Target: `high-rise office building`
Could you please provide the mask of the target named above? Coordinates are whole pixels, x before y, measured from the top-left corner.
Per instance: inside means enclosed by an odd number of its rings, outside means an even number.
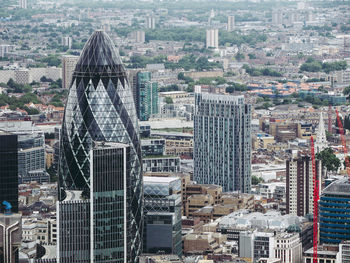
[[[18,137],[17,135],[0,131],[0,213],[4,213],[4,208],[1,204],[5,201],[9,202],[12,206],[12,212],[18,212]]]
[[[151,82],[151,72],[137,72],[136,99],[136,109],[138,117],[141,121],[146,121],[154,114],[158,114],[158,82]]]
[[[0,122],[0,131],[9,132],[18,135],[17,145],[18,147],[18,174],[17,179],[19,183],[27,183],[31,181],[44,182],[49,182],[49,176],[45,169],[46,169],[45,154],[45,142],[44,133],[37,128],[31,121],[19,121],[17,122]]]
[[[21,242],[21,216],[18,212],[18,135],[0,131],[0,263],[18,263],[18,253]],[[16,214],[12,214],[13,211]]]
[[[299,216],[304,216],[307,214],[313,214],[313,204],[314,186],[312,166],[312,162],[310,156],[301,156],[296,158],[292,159],[286,161],[286,213]],[[321,179],[321,173],[322,169],[320,160],[316,160],[316,174],[320,182]]]
[[[250,192],[251,184],[251,105],[245,104],[243,96],[233,96],[218,94],[201,93],[200,87],[196,86],[195,91],[194,135],[194,180],[202,184],[214,184],[222,186],[224,191],[240,191],[245,193]]]
[[[62,46],[68,47],[70,49],[72,46],[72,38],[68,36],[64,36],[66,37],[62,37],[62,41],[61,42]]]
[[[132,230],[128,228],[131,218],[129,206],[131,201],[127,192],[130,186],[131,181],[129,180],[131,171],[130,160],[130,146],[126,144],[102,142],[94,142],[94,146],[90,151],[90,190],[88,194],[89,198],[83,198],[83,192],[66,190],[65,193],[65,199],[58,204],[58,236],[59,262],[132,262],[128,249],[132,244],[131,236],[127,233]],[[68,237],[66,233],[70,233]]]
[[[228,15],[227,30],[229,32],[230,32],[234,30],[235,24],[235,17],[234,15],[230,15],[229,17]]]
[[[63,56],[62,61],[62,88],[64,89],[68,89],[70,85],[72,77],[72,75],[75,69],[76,64],[79,58],[80,57],[76,56],[66,55],[68,56]]]
[[[100,141],[122,143],[130,146],[130,153],[129,157],[130,173],[128,177],[130,184],[126,192],[128,200],[127,205],[129,216],[126,224],[128,236],[127,253],[127,262],[137,262],[142,249],[142,204],[143,196],[141,172],[141,153],[137,119],[134,101],[124,67],[111,39],[101,30],[94,32],[86,44],[82,52],[73,74],[63,122],[60,141],[59,196],[60,200],[65,199],[64,191],[82,191],[83,197],[88,198],[92,186],[91,171],[91,161],[90,151],[93,146],[93,141]],[[70,236],[63,236],[60,242],[70,242]],[[108,244],[112,247],[121,245],[118,242]],[[109,231],[99,233],[101,239],[103,235],[108,235]],[[105,217],[114,217],[113,213],[108,213]],[[113,262],[111,261],[99,261],[97,258],[95,262]],[[68,224],[70,221],[59,224]],[[92,205],[92,209],[90,213],[94,213]],[[81,207],[82,211],[87,208]]]
[[[349,221],[350,223],[350,183],[348,178],[343,179],[333,182],[324,189],[320,198],[319,207],[319,239],[320,243],[329,244],[338,244],[343,241],[347,241],[350,240],[349,232],[350,228]]]
[[[146,17],[146,28],[149,29],[155,29],[156,25],[156,20],[154,16],[150,16]]]
[[[19,0],[19,7],[23,9],[27,9],[27,0]]]
[[[219,30],[217,29],[207,29],[206,32],[206,47],[209,48],[218,48],[219,46]]]
[[[182,253],[181,218],[181,210],[182,206],[181,195],[181,191],[182,183],[180,178],[176,177],[153,177],[143,176],[144,186],[144,212],[145,216],[144,233],[144,253],[158,253],[175,254],[181,257]]]

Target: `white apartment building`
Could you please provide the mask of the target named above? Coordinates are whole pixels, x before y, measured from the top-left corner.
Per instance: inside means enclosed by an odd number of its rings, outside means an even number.
[[[77,56],[67,56],[69,55],[62,57],[62,88],[67,89],[69,89],[70,84],[72,77],[72,75],[75,69],[75,67],[79,57]]]
[[[219,30],[217,29],[207,29],[206,32],[206,47],[209,48],[216,48],[216,50],[219,46]]]

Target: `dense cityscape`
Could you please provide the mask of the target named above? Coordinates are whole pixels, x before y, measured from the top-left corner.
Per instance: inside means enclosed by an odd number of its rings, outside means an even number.
[[[350,1],[344,0],[44,0],[0,0],[0,263],[221,263],[350,263],[350,137]]]

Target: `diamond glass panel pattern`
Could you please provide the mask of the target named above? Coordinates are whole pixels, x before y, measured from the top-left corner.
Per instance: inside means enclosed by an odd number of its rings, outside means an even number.
[[[127,193],[130,197],[130,221],[128,225],[130,236],[128,240],[128,254],[129,262],[136,261],[141,252],[142,202],[141,156],[139,136],[136,112],[132,94],[126,75],[125,69],[111,39],[103,31],[96,31],[87,42],[78,61],[72,77],[61,133],[59,182],[61,188],[72,190],[83,190],[88,191],[90,187],[90,180],[89,176],[90,166],[89,152],[92,147],[93,141],[105,141],[129,144],[131,148],[130,160],[131,168],[130,189],[127,189]]]

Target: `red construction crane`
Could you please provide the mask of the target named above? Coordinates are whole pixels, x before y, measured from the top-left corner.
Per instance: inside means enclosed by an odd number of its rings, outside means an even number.
[[[313,263],[317,263],[318,242],[318,211],[319,191],[319,182],[317,173],[316,168],[316,164],[314,146],[314,141],[312,135],[311,137],[311,153],[312,165],[313,179],[314,187],[313,198],[314,196],[313,205],[314,203],[313,212]]]
[[[350,162],[348,156],[348,149],[346,145],[346,139],[345,141],[344,131],[342,123],[340,119],[338,110],[336,108],[336,113],[338,125],[340,135],[342,143],[344,155],[345,157],[345,161],[346,169],[348,176],[350,182]]]

